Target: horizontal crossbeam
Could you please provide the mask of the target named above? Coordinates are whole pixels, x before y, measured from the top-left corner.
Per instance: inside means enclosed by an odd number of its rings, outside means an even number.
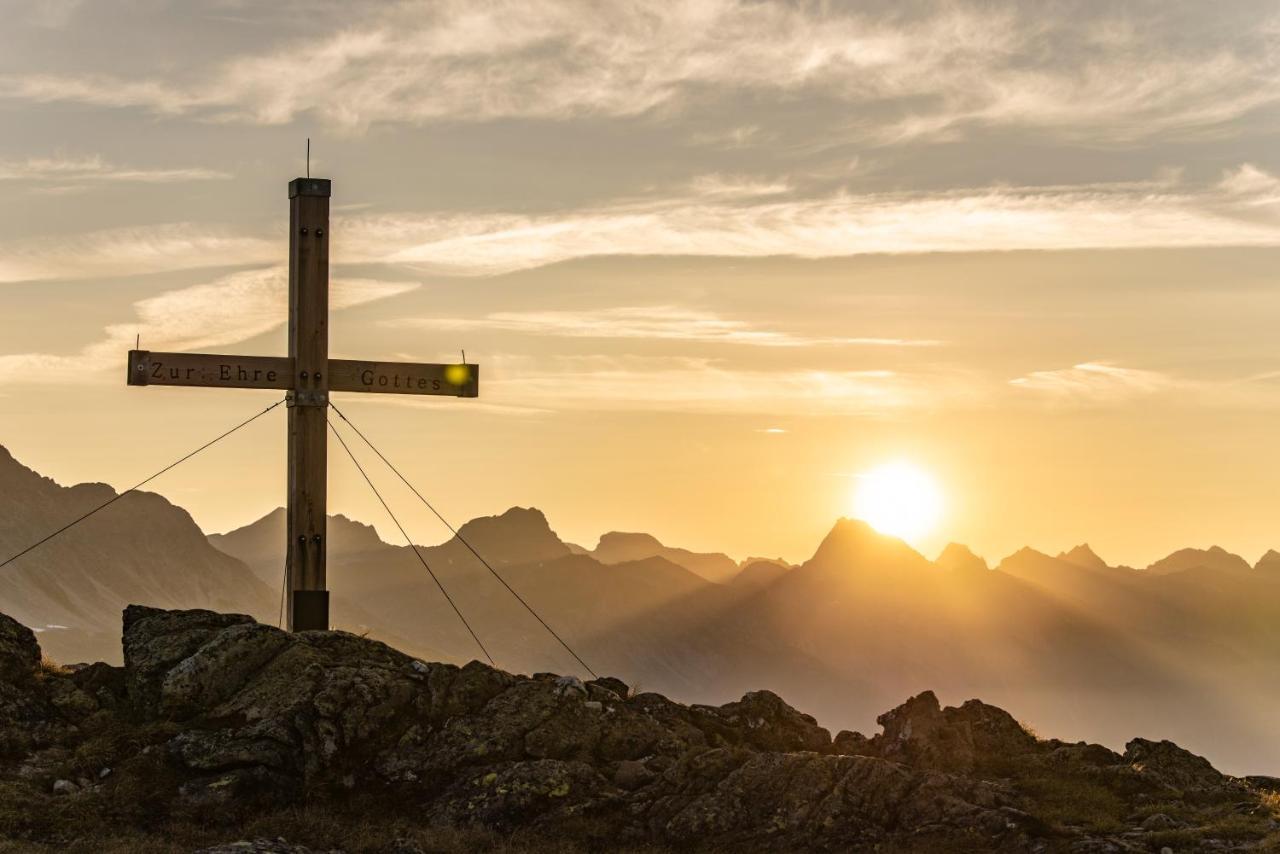
[[[292,390],[312,390],[327,385],[329,391],[478,397],[479,366],[475,364],[430,364],[328,359],[329,375],[326,382],[295,376],[294,360],[286,357],[266,357],[184,353],[170,353],[134,350],[128,356],[128,384]]]
[[[440,395],[463,397],[478,397],[479,366],[475,364],[443,364],[384,362],[330,359],[328,363],[330,375],[329,385],[330,391]]]
[[[292,359],[280,357],[258,357],[181,353],[168,353],[134,350],[129,353],[128,385],[167,385],[291,390],[295,387]]]

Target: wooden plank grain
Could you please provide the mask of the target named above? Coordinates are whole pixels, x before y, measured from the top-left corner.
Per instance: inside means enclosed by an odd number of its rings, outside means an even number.
[[[475,364],[433,364],[329,359],[329,387],[331,391],[478,397],[479,366]]]
[[[285,390],[293,387],[293,359],[278,357],[262,357],[190,353],[174,353],[131,350],[128,356],[128,384],[270,389]]]
[[[290,183],[289,354],[293,361],[295,383],[288,408],[287,535],[286,579],[289,588],[288,625],[292,631],[329,629],[327,590],[327,430],[328,374],[329,230],[330,182],[322,179],[297,179]]]

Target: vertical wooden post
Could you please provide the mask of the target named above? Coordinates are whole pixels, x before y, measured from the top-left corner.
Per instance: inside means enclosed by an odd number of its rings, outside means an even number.
[[[329,629],[329,598],[326,586],[326,521],[328,366],[328,269],[330,180],[299,177],[289,183],[290,213],[289,302],[289,354],[294,364],[293,391],[289,392],[288,431],[287,585],[289,590],[288,627],[293,631]]]

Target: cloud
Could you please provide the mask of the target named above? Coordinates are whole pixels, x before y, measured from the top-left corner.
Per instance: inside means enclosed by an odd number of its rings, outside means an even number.
[[[439,407],[438,411],[453,414],[479,411],[494,415],[531,417],[569,411],[668,412],[773,416],[784,410],[789,417],[844,415],[877,417],[903,411],[932,410],[974,396],[970,378],[956,371],[943,376],[901,373],[888,370],[750,370],[707,359],[622,355],[548,356],[496,353],[485,358],[481,400],[443,406],[433,399],[398,395],[353,395],[351,405],[414,407]],[[430,355],[400,354],[410,361],[432,361],[438,357]],[[773,426],[757,432],[776,435],[789,431]]]
[[[862,254],[1206,246],[1280,246],[1280,179],[1247,163],[1208,185],[1186,185],[1169,176],[1156,181],[1070,186],[999,186],[924,193],[831,194],[820,198],[779,197],[740,188],[723,193],[703,187],[672,197],[630,199],[607,205],[535,215],[500,212],[449,214],[335,212],[334,264],[385,263],[448,275],[496,275],[577,258],[612,255],[763,257],[836,257]],[[227,226],[174,223],[0,242],[0,282],[118,276],[207,267],[272,263],[283,255],[283,242]]]
[[[1209,408],[1255,412],[1261,410],[1270,411],[1280,407],[1280,389],[1272,380],[1280,376],[1280,372],[1266,372],[1237,377],[1194,377],[1120,366],[1111,363],[1092,361],[1057,370],[1036,371],[1009,381],[1009,385],[1055,406],[1169,405],[1194,410]]]
[[[784,412],[790,417],[837,415],[875,417],[970,408],[1007,408],[1010,399],[988,375],[956,365],[907,371],[891,370],[750,369],[713,359],[624,355],[530,356],[498,353],[487,358],[483,396],[492,405],[520,410],[673,412],[750,415],[765,418]],[[1099,362],[1085,362],[1066,369],[1039,371],[1012,380],[1006,385],[1056,406],[1140,405],[1142,400],[1158,400],[1182,406],[1247,409],[1280,407],[1280,400],[1270,390],[1252,391],[1230,381],[1212,382]],[[785,434],[785,428],[771,427],[756,431],[766,434]]]
[[[1033,372],[1010,381],[1010,385],[1044,395],[1057,402],[1094,403],[1116,403],[1171,390],[1184,384],[1164,373],[1123,367],[1097,362],[1086,362],[1064,369]]]
[[[495,416],[507,417],[532,418],[554,414],[554,410],[537,406],[495,403],[479,398],[443,398],[416,395],[339,393],[346,396],[346,400],[339,399],[340,406],[345,410],[357,407],[384,407],[410,409],[431,409],[433,415],[468,415],[478,413]]]
[[[0,161],[0,181],[17,181],[62,184],[107,183],[169,183],[227,179],[231,177],[228,173],[203,168],[161,169],[132,168],[116,166],[95,155],[87,157],[30,158],[20,161]]]
[[[690,255],[756,257],[783,255],[814,258],[865,254],[1044,249],[1280,245],[1280,200],[1257,192],[1274,178],[1250,165],[1209,186],[1186,186],[1166,181],[1073,187],[988,187],[933,193],[834,194],[824,198],[723,200],[704,195],[626,202],[589,209],[533,216],[501,213],[462,215],[393,214],[345,218],[340,223],[349,260],[406,264],[432,272],[468,275],[493,275],[581,257],[605,255]]]
[[[770,347],[853,346],[934,346],[942,343],[936,340],[877,337],[811,337],[758,328],[744,321],[727,319],[713,312],[668,305],[659,305],[570,311],[496,312],[481,318],[405,318],[383,321],[389,327],[429,329],[484,329],[553,336],[610,339],[654,339],[710,342]]]
[[[238,233],[232,229],[206,224],[175,223],[166,225],[118,228],[78,234],[36,237],[0,243],[0,282],[54,279],[102,278],[208,267],[262,263],[277,260],[284,251],[283,241]]]
[[[1280,370],[1272,370],[1258,373],[1241,378],[1235,382],[1239,383],[1268,383],[1280,380]]]
[[[747,176],[736,176],[715,174],[697,176],[691,183],[691,191],[696,196],[712,199],[747,199],[785,194],[793,190],[792,186],[785,181],[760,181]]]
[[[711,360],[669,357],[589,356],[530,357],[498,354],[488,360],[484,395],[497,404],[565,410],[624,410],[756,414],[775,414],[783,409],[790,415],[880,415],[902,410],[938,408],[969,393],[966,384],[956,378],[906,374],[885,370],[753,370],[731,367]]]
[[[1240,209],[1245,217],[1255,218],[1260,216],[1275,224],[1280,224],[1280,179],[1273,175],[1251,164],[1244,164],[1237,168],[1226,172],[1218,185],[1218,189]]]
[[[32,353],[0,356],[0,383],[93,380],[92,374],[115,367],[140,335],[144,349],[163,351],[197,351],[226,347],[283,326],[287,318],[287,271],[282,266],[234,273],[208,283],[179,289],[134,304],[137,321],[106,326],[104,338],[71,355]],[[395,296],[417,288],[418,283],[339,278],[332,281],[331,310],[338,310]]]
[[[1203,132],[1277,100],[1277,55],[1267,14],[1217,16],[1192,39],[1184,38],[1185,19],[1138,9],[1052,5],[936,4],[914,17],[896,4],[878,15],[848,4],[757,3],[744,0],[689,0],[667,3],[594,2],[590,0],[421,0],[380,5],[353,20],[317,7],[312,17],[320,35],[269,42],[256,52],[221,57],[186,76],[145,78],[96,73],[7,74],[0,78],[0,96],[29,101],[141,107],[163,114],[276,125],[314,114],[331,125],[359,132],[371,124],[509,118],[563,119],[679,111],[715,99],[813,96],[844,105],[843,115],[877,112],[871,118],[847,122],[846,134],[880,140],[953,135],[970,124],[1045,128],[1097,142]]]
[[[119,341],[131,342],[137,335],[143,335],[148,349],[190,351],[224,346],[248,339],[284,325],[288,315],[288,286],[287,269],[281,266],[229,274],[209,283],[180,289],[140,301],[134,305],[140,320],[132,323],[107,326],[108,341],[101,345],[116,353]],[[342,278],[332,280],[330,309],[338,310],[398,295],[417,288],[418,283]]]
[[[52,29],[56,29],[66,26],[83,4],[84,0],[46,0],[31,7],[27,13],[27,18],[37,27]]]

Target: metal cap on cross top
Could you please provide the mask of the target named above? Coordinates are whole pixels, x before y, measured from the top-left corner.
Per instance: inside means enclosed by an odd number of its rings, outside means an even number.
[[[137,350],[128,352],[127,383],[134,386],[167,385],[286,390],[288,403],[288,495],[285,574],[288,591],[288,625],[291,630],[324,630],[330,627],[327,581],[327,412],[330,391],[478,397],[479,366],[472,363],[428,364],[328,359],[329,206],[331,180],[301,176],[290,182],[288,357],[272,357],[160,352]]]
[[[300,196],[314,196],[327,198],[331,196],[331,179],[307,178],[297,178],[290,181],[288,187],[290,199]]]

